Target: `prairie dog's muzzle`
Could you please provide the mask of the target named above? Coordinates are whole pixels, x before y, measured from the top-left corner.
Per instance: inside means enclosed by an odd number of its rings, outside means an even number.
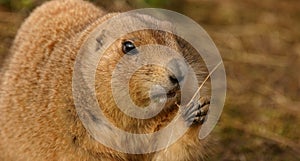
[[[169,78],[172,83],[175,84],[181,83],[184,79],[187,74],[188,70],[186,63],[185,64],[184,60],[179,59],[175,58],[173,59],[172,59],[167,63],[167,67],[170,71],[170,73]]]

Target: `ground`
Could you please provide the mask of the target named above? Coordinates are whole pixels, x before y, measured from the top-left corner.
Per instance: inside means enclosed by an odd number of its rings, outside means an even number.
[[[207,159],[229,161],[237,160],[244,161],[248,160],[267,161],[298,161],[300,157],[300,102],[299,98],[300,94],[300,22],[300,0],[275,1],[267,0],[262,1],[254,0],[246,0],[242,1],[236,0],[176,0],[172,1],[168,0],[158,1],[152,0],[134,0],[127,3],[120,0],[107,1],[93,0],[96,4],[101,5],[110,10],[125,10],[145,6],[155,6],[175,10],[190,17],[199,23],[210,35],[218,48],[224,61],[228,84],[226,102],[221,118],[213,133],[219,142],[211,147],[215,153]],[[3,61],[9,52],[9,48],[20,24],[28,15],[33,8],[42,2],[35,0],[24,0],[18,1],[0,0],[0,67],[3,66]]]

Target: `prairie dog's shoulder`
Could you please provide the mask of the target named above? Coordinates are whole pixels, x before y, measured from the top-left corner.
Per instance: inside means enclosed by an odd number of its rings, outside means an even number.
[[[18,45],[18,44],[33,40],[42,40],[40,38],[49,39],[45,41],[57,40],[68,37],[83,30],[97,19],[105,14],[105,11],[99,8],[88,2],[80,0],[54,0],[45,3],[39,7],[36,8],[26,20],[22,25],[17,34],[14,44]],[[39,39],[35,38],[39,37]]]
[[[39,64],[44,64],[48,60],[48,56],[55,50],[62,50],[57,46],[69,46],[64,43],[70,40],[87,28],[106,14],[105,11],[88,2],[81,0],[54,0],[45,3],[42,5],[36,8],[24,22],[18,31],[10,51],[13,58],[9,61],[9,66],[17,69],[21,66],[30,68]],[[29,75],[30,75],[30,71],[26,71]],[[31,65],[27,63],[31,61]]]
[[[89,21],[104,15],[105,11],[101,9],[86,1],[80,0],[54,0],[45,3],[33,11],[27,21],[28,24],[30,20],[31,21],[34,21],[35,24],[38,25],[54,27],[59,27],[63,28],[66,27],[71,28],[71,26],[78,26],[82,24],[86,24]],[[58,26],[52,26],[56,24]],[[42,23],[44,24],[39,24]]]

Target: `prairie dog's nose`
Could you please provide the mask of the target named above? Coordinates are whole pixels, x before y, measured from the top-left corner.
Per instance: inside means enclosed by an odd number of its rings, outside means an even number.
[[[184,60],[179,59],[175,58],[177,59],[173,58],[175,59],[170,60],[170,62],[168,62],[167,67],[171,72],[169,76],[169,80],[174,84],[177,84],[183,81],[186,75],[187,71],[187,66],[185,62],[184,61]]]

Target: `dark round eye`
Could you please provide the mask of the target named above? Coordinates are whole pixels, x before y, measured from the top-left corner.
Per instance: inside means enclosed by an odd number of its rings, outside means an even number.
[[[126,54],[135,54],[139,52],[137,50],[136,47],[132,41],[126,41],[122,43],[122,51]]]

